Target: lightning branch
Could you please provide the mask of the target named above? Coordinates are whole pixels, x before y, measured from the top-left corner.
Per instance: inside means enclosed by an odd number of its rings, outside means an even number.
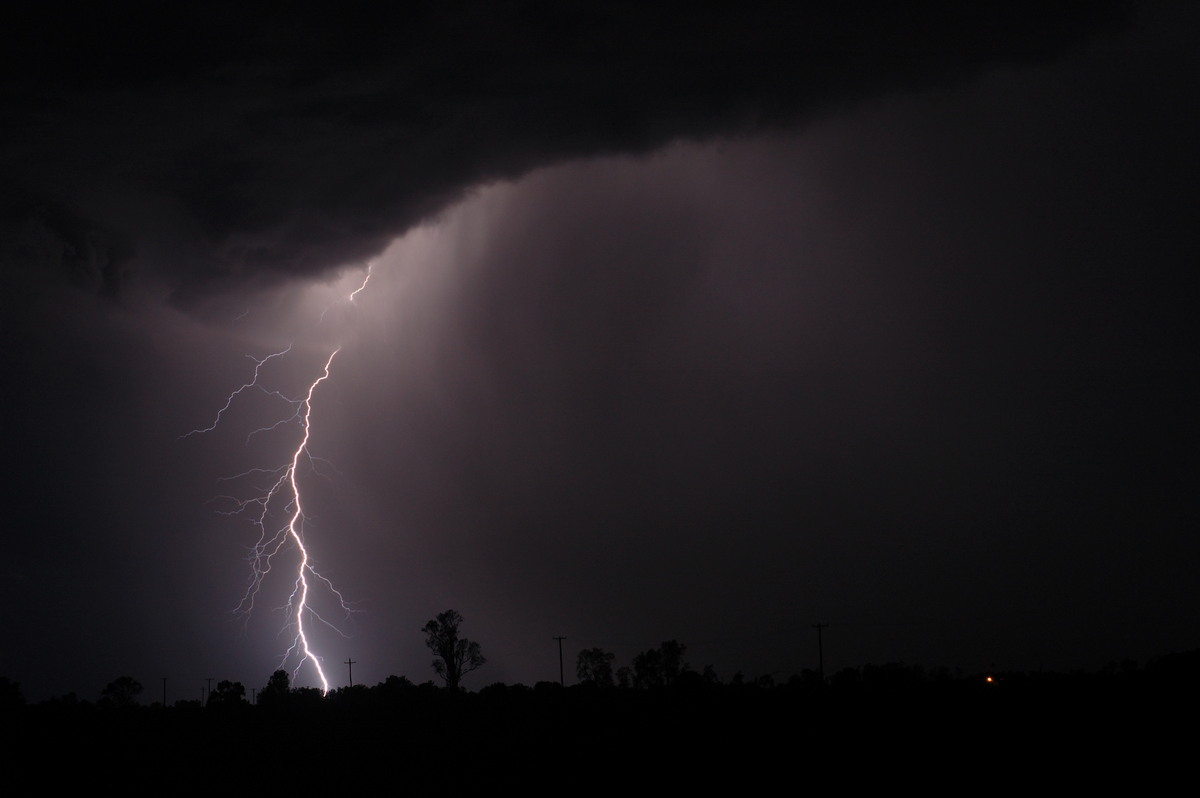
[[[250,431],[246,440],[260,433],[296,425],[297,433],[289,456],[275,468],[255,468],[225,480],[267,477],[267,482],[248,497],[229,495],[216,497],[227,502],[230,509],[219,511],[225,515],[249,518],[259,535],[247,558],[251,569],[248,585],[234,611],[249,619],[264,584],[286,552],[294,551],[296,556],[285,577],[292,581],[284,611],[285,620],[282,633],[292,639],[281,658],[279,667],[286,670],[290,662],[293,679],[307,663],[314,671],[324,694],[331,688],[322,664],[323,658],[315,649],[310,635],[313,624],[323,624],[343,635],[342,631],[313,608],[312,593],[323,589],[347,616],[354,610],[331,580],[318,572],[306,534],[305,495],[300,473],[319,473],[309,448],[314,426],[314,404],[323,383],[331,379],[333,364],[342,347],[334,346],[301,398],[295,399],[262,385],[264,369],[270,361],[285,357],[291,350],[290,346],[261,358],[249,357],[255,364],[250,380],[231,392],[209,426],[193,430],[179,437],[186,438],[216,430],[238,397],[253,390],[281,400],[288,409],[272,424]],[[342,301],[351,303],[366,287],[373,268],[369,264],[362,283]]]

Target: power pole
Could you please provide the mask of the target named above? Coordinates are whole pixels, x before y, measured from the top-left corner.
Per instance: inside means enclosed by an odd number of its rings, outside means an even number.
[[[349,659],[344,663],[348,665],[349,673],[349,686],[353,687],[352,667],[355,662],[351,659]]]
[[[819,670],[819,674],[823,684],[825,680],[825,677],[823,663],[823,655],[822,632],[822,628],[828,628],[828,624],[817,623],[812,626],[817,629],[818,633]]]
[[[166,692],[166,687],[167,677],[162,677],[162,705],[165,710],[167,705]]]
[[[208,698],[211,698],[212,686],[213,677],[207,677],[207,694]],[[207,699],[202,700],[202,705],[207,706]]]
[[[560,668],[560,686],[565,686],[563,664],[562,641],[566,639],[564,636],[556,636],[552,638],[558,641]]]

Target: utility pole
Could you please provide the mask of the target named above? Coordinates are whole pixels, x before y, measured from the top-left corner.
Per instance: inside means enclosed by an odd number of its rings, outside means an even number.
[[[818,623],[813,625],[813,628],[817,628],[818,634],[819,672],[822,683],[825,681],[825,677],[823,663],[823,655],[822,632],[822,628],[828,628],[828,624]]]
[[[349,659],[344,663],[348,665],[349,673],[349,686],[353,687],[352,667],[355,662],[351,659]]]
[[[560,686],[565,686],[563,664],[562,641],[566,639],[564,636],[556,636],[552,638],[558,641],[560,668]]]
[[[167,705],[166,692],[166,687],[167,677],[162,677],[162,705],[165,710]]]
[[[207,677],[207,694],[208,698],[211,698],[212,686],[213,677]],[[207,699],[202,701],[203,705],[207,706]]]

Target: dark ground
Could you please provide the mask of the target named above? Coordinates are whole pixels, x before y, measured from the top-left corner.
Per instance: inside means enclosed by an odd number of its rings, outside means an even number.
[[[4,710],[4,747],[9,795],[41,794],[53,786],[79,780],[121,786],[125,793],[225,791],[240,794],[326,790],[459,795],[510,788],[537,795],[699,789],[741,794],[762,788],[910,788],[939,792],[1010,788],[1076,792],[1094,786],[1130,786],[1149,793],[1163,791],[1188,772],[1197,737],[1193,720],[1200,701],[1196,678],[1200,652],[1160,658],[1143,667],[1111,667],[1092,674],[1000,674],[994,682],[896,665],[842,671],[825,684],[797,679],[779,686],[707,683],[696,673],[662,689],[492,685],[476,693],[455,693],[394,678],[376,687],[344,689],[323,699],[313,691],[295,691],[274,706],[239,704],[222,708],[138,706],[120,709],[65,698]]]

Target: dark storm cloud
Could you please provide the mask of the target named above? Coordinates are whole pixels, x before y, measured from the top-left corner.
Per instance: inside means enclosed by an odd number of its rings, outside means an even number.
[[[26,232],[33,219],[41,236],[57,234],[72,253],[64,267],[78,271],[80,259],[101,261],[99,283],[111,292],[129,270],[161,274],[183,302],[198,291],[266,284],[293,276],[313,275],[378,253],[393,236],[446,207],[474,186],[568,158],[650,150],[671,140],[748,132],[792,123],[894,89],[956,81],[988,64],[1049,59],[1098,30],[1115,28],[1129,15],[1120,3],[1040,3],[1034,12],[1004,3],[639,3],[448,3],[419,4],[275,4],[249,12],[239,4],[168,5],[151,10],[119,3],[62,9],[50,4],[5,10],[2,140],[7,229]]]

